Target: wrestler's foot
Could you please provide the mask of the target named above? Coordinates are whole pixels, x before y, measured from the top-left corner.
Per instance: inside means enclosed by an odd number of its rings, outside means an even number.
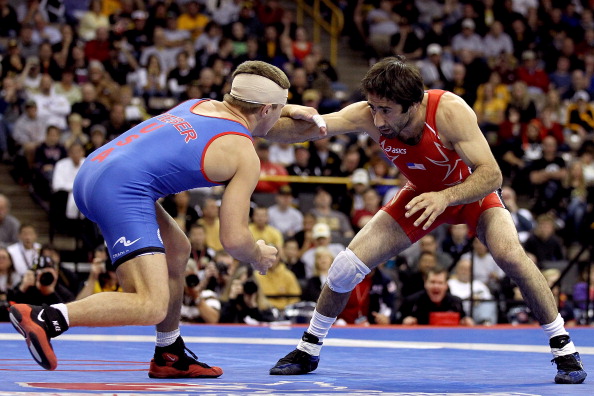
[[[209,366],[206,364],[198,361],[198,357],[186,347],[181,337],[178,337],[176,341],[171,345],[166,347],[156,347],[154,357],[151,361],[148,375],[151,378],[216,378],[223,374],[222,368]],[[191,355],[187,356],[186,351]]]
[[[575,351],[575,353],[558,357],[553,359],[552,362],[556,363],[558,372],[555,377],[555,383],[562,384],[580,384],[586,379],[587,374],[584,370],[579,353]]]
[[[55,370],[58,364],[50,339],[57,336],[68,329],[68,326],[65,319],[60,311],[47,305],[38,306],[23,304],[16,304],[11,307],[9,315],[11,323],[18,332],[25,337],[27,345],[32,356],[36,362],[46,370]]]
[[[312,356],[307,353],[297,349],[295,349],[277,362],[275,366],[269,370],[270,375],[299,375],[309,373],[317,368],[319,361],[319,356]]]

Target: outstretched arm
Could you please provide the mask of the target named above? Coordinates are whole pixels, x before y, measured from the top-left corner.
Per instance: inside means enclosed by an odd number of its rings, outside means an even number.
[[[295,105],[287,105],[284,107],[279,120],[271,129],[266,136],[266,139],[274,141],[289,143],[294,143],[319,139],[345,133],[356,132],[368,132],[370,114],[366,102],[359,102],[350,105],[339,111],[321,116],[328,127],[322,128],[315,124],[314,116],[318,114],[314,108]]]

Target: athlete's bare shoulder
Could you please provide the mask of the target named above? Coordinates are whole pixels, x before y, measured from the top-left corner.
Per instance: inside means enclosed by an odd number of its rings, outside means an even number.
[[[469,134],[473,134],[481,131],[478,127],[476,115],[471,107],[459,96],[450,92],[445,92],[441,98],[436,113],[436,126],[443,141],[448,142],[454,142],[458,140],[463,136]]]

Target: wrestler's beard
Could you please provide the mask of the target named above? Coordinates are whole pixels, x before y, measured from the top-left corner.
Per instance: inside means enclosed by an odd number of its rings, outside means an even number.
[[[386,139],[397,139],[406,144],[411,145],[417,144],[418,140],[416,136],[405,138],[402,136],[402,132],[410,125],[413,117],[409,113],[408,118],[404,124],[396,129],[393,125],[389,124],[387,128],[378,129],[379,133]]]

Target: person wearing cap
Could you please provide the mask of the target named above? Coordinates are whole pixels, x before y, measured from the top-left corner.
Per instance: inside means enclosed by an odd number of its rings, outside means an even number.
[[[263,274],[276,262],[277,249],[253,238],[248,228],[250,199],[259,177],[259,161],[252,142],[254,136],[264,137],[279,118],[287,99],[289,84],[287,76],[279,69],[263,62],[253,61],[240,64],[234,72],[230,91],[222,101],[196,99],[187,101],[168,111],[141,123],[89,155],[82,165],[74,182],[73,193],[76,205],[83,215],[98,225],[105,239],[112,264],[124,293],[99,293],[67,305],[37,306],[18,304],[11,307],[12,324],[27,338],[32,357],[45,369],[54,370],[58,363],[50,341],[71,327],[92,326],[156,325],[157,337],[154,357],[149,366],[149,376],[153,378],[213,378],[222,375],[222,369],[199,362],[194,354],[186,350],[179,328],[181,297],[183,293],[185,268],[190,252],[190,244],[186,235],[157,201],[163,196],[199,187],[225,186],[220,209],[220,239],[226,252]]]
[[[538,64],[539,60],[538,60],[535,52],[531,50],[527,50],[522,53],[522,63],[517,70],[517,75],[518,79],[525,82],[530,93],[534,96],[543,94],[547,92],[549,88],[549,77],[545,70]]]
[[[318,367],[322,345],[332,325],[345,306],[353,289],[376,267],[399,254],[441,224],[466,224],[489,249],[495,261],[518,286],[527,304],[547,336],[557,371],[554,382],[565,384],[583,383],[587,375],[557,307],[555,299],[544,277],[520,244],[513,220],[497,193],[503,179],[500,169],[478,124],[476,115],[464,100],[451,92],[425,89],[419,70],[402,56],[384,58],[370,68],[360,83],[366,100],[351,104],[336,112],[322,115],[328,127],[322,131],[311,121],[299,121],[300,116],[306,120],[308,115],[291,106],[284,109],[282,118],[270,133],[269,139],[288,141],[303,141],[349,133],[365,133],[380,146],[386,157],[409,179],[398,194],[373,217],[334,260],[308,328],[294,350],[279,360],[268,372],[272,375],[298,375],[313,371]]]
[[[443,49],[441,45],[437,43],[432,43],[427,46],[426,53],[426,57],[418,62],[418,66],[423,78],[424,83],[428,89],[443,89],[447,83],[451,81],[453,77],[453,69],[454,63],[448,58],[443,56]]]
[[[303,214],[293,206],[293,199],[292,190],[289,185],[284,185],[279,188],[279,192],[276,194],[275,199],[276,203],[268,208],[269,224],[281,232],[284,238],[293,237],[295,234],[303,229]]]
[[[483,57],[483,41],[480,35],[475,32],[476,25],[473,19],[469,18],[462,19],[461,25],[462,31],[452,37],[452,51],[457,57],[462,49],[466,49],[471,50],[475,57]]]
[[[301,257],[301,261],[303,262],[305,270],[305,275],[306,279],[312,277],[315,271],[315,252],[318,247],[326,247],[335,257],[346,248],[342,243],[337,243],[332,241],[332,234],[330,226],[325,223],[317,222],[312,229],[312,234],[313,246],[304,252]]]

